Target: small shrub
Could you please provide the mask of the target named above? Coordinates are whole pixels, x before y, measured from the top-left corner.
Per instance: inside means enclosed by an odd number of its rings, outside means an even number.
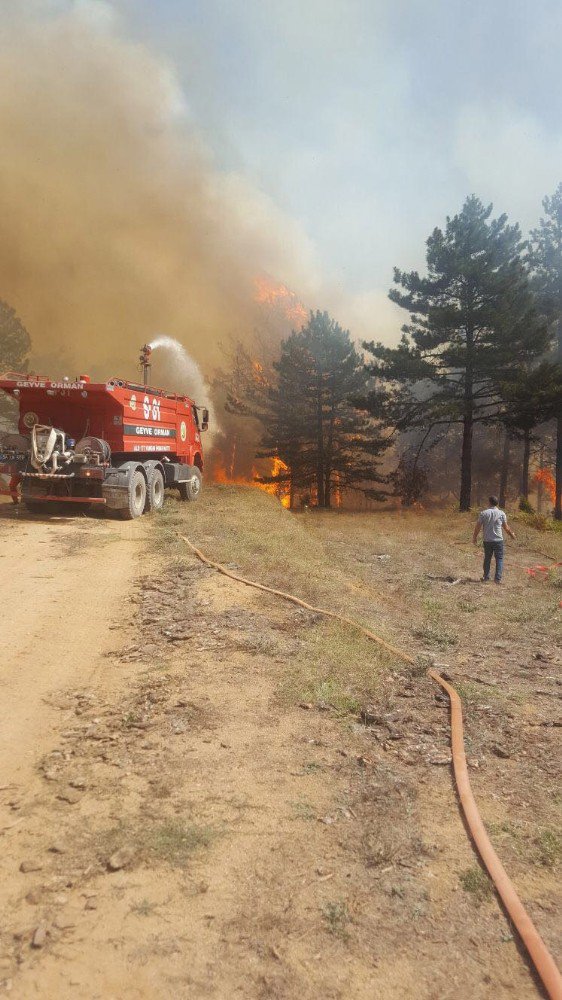
[[[148,854],[177,867],[183,867],[194,851],[201,847],[208,847],[215,835],[209,827],[190,824],[185,823],[179,820],[170,820],[158,825],[147,829],[142,838],[142,845]]]
[[[302,819],[307,821],[311,821],[315,819],[316,815],[314,808],[310,803],[304,800],[299,800],[290,803],[292,811],[292,819]]]
[[[158,907],[158,903],[151,902],[145,898],[141,902],[134,904],[130,907],[130,913],[137,915],[146,917],[151,916],[155,913]]]
[[[460,874],[459,879],[464,890],[472,895],[476,902],[480,904],[492,894],[492,887],[489,879],[486,873],[478,866],[472,866]]]
[[[527,513],[521,512],[514,517],[516,521],[540,532],[548,532],[553,531],[562,532],[562,522],[554,520],[552,517],[535,513]]]
[[[537,858],[540,864],[546,867],[553,867],[559,862],[562,857],[562,836],[557,831],[549,829],[542,829],[535,840],[537,847]]]
[[[348,908],[345,902],[339,901],[326,903],[322,908],[322,914],[328,928],[329,932],[335,936],[345,939],[348,937],[347,925],[350,920],[350,916]]]
[[[443,648],[457,644],[459,640],[457,635],[451,632],[445,628],[436,624],[427,624],[421,626],[414,631],[414,637],[431,645]]]

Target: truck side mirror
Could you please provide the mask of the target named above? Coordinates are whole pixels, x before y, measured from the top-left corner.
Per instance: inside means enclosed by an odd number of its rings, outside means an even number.
[[[208,430],[209,422],[209,410],[204,408],[202,412],[202,423],[201,430],[204,431]]]

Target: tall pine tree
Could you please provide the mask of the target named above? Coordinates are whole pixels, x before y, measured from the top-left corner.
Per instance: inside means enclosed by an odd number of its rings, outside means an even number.
[[[540,221],[538,228],[531,232],[531,244],[529,254],[529,261],[532,269],[534,282],[540,296],[542,305],[549,318],[552,337],[552,346],[557,364],[562,368],[562,183],[560,183],[553,195],[543,200],[544,217]],[[558,397],[557,415],[555,519],[562,520],[562,398]]]
[[[460,473],[460,511],[470,510],[471,498],[473,438],[475,423],[496,420],[501,404],[498,385],[514,367],[544,351],[548,337],[538,312],[521,258],[522,244],[518,225],[508,225],[505,214],[492,220],[492,205],[485,207],[477,197],[469,196],[460,213],[446,220],[445,230],[436,228],[426,242],[427,276],[395,269],[394,280],[397,287],[388,296],[411,314],[411,322],[403,327],[403,338],[397,348],[389,348],[380,343],[364,344],[375,358],[368,371],[382,381],[382,398],[400,428],[462,426]]]
[[[31,341],[29,334],[16,314],[14,309],[4,302],[0,300],[0,373],[9,370],[21,370],[28,364]],[[13,400],[4,394],[0,392],[0,421],[4,421],[9,424],[15,419],[16,410]]]
[[[378,460],[389,444],[371,416],[353,405],[352,399],[364,392],[367,378],[363,360],[351,341],[350,334],[324,312],[311,313],[307,325],[299,332],[294,332],[281,344],[281,356],[274,366],[278,380],[262,395],[258,406],[250,404],[250,409],[262,422],[264,433],[259,457],[280,458],[287,467],[263,479],[267,482],[289,482],[292,500],[297,490],[313,493],[319,507],[331,507],[335,491],[360,490],[372,497],[382,498],[381,486],[385,479],[378,469]]]
[[[523,441],[523,447],[519,492],[523,500],[528,500],[529,490],[529,469],[533,433],[537,427],[555,418],[560,408],[560,402],[562,395],[562,368],[554,363],[545,361],[530,370],[522,369],[512,374],[507,382],[502,383],[500,389],[504,405],[502,421],[506,429],[506,439],[517,437]]]

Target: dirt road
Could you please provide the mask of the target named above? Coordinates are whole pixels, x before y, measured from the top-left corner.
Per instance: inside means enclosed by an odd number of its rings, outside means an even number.
[[[141,529],[140,525],[62,517],[46,520],[29,516],[22,510],[4,502],[0,507],[0,628],[4,643],[0,664],[0,753],[3,782],[27,782],[39,756],[51,748],[56,737],[57,710],[52,704],[65,688],[106,682],[101,675],[107,667],[103,656],[111,644],[110,622],[121,623],[130,617],[129,599]]]
[[[455,802],[449,771],[447,708],[421,670],[407,671],[354,634],[205,570],[178,541],[179,529],[220,560],[315,601],[352,610],[390,639],[416,648],[421,642],[447,645],[447,660],[478,681],[467,687],[471,767],[487,820],[542,932],[555,948],[556,848],[552,802],[555,688],[550,646],[529,664],[534,641],[527,616],[534,593],[526,582],[509,593],[514,646],[524,668],[509,674],[500,643],[481,662],[498,622],[473,615],[471,590],[428,580],[421,591],[411,552],[427,552],[422,521],[393,528],[392,521],[295,518],[259,492],[216,489],[195,508],[172,503],[161,517],[130,524],[93,519],[53,522],[0,517],[2,612],[14,627],[15,654],[2,662],[4,744],[10,772],[0,791],[1,896],[5,917],[0,934],[0,996],[65,1000],[266,1000],[368,1000],[461,1000],[541,996],[466,838]],[[534,596],[535,629],[552,622],[553,600],[545,589]],[[431,576],[444,570],[453,546],[449,537],[431,547]],[[461,629],[463,614],[473,635],[453,657],[453,627]],[[505,617],[502,595],[492,592],[486,608]],[[29,602],[38,608],[34,640],[26,628]],[[542,699],[523,700],[529,686],[537,685],[539,670]],[[503,670],[506,703],[492,671]],[[46,621],[53,639],[40,645]],[[17,596],[9,576],[17,569]]]

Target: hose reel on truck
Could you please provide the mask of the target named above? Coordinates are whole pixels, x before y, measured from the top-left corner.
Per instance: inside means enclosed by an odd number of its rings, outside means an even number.
[[[22,499],[30,507],[47,510],[50,503],[103,506],[128,519],[163,507],[165,487],[177,488],[182,499],[197,500],[201,492],[203,463],[201,433],[208,427],[208,413],[204,410],[200,424],[197,406],[189,397],[115,378],[103,383],[92,383],[88,376],[58,381],[41,376],[11,373],[5,378],[0,377],[0,388],[20,403],[18,446],[3,449],[0,441],[0,474],[20,483]],[[15,498],[13,485],[0,491]]]

